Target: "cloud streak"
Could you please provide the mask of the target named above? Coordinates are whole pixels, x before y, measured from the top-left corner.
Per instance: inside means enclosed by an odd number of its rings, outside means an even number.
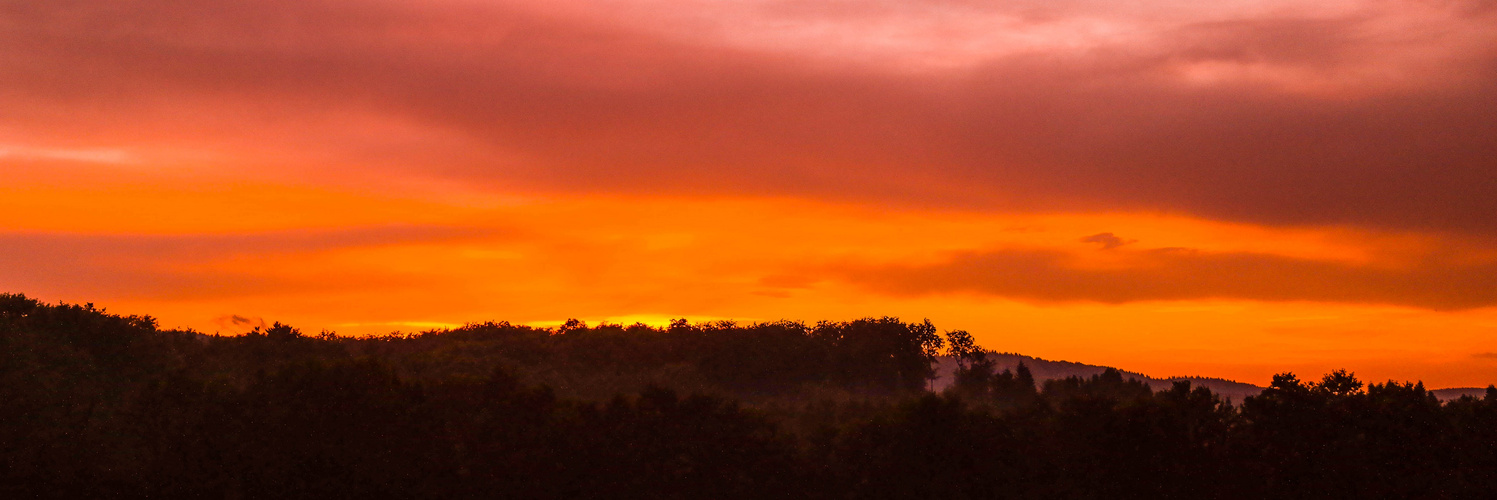
[[[958,293],[977,294],[1040,302],[1090,301],[1116,304],[1141,301],[1219,299],[1270,301],[1309,301],[1384,304],[1440,310],[1459,310],[1497,305],[1497,284],[1490,279],[1497,271],[1497,261],[1453,260],[1432,256],[1406,263],[1350,264],[1244,252],[1206,252],[1176,248],[1131,251],[1117,260],[1090,262],[1057,250],[1003,250],[958,253],[945,262],[926,265],[865,265],[844,267],[836,270],[843,279],[880,292],[903,295]]]
[[[94,163],[115,164],[130,163],[135,159],[126,151],[113,149],[54,149],[27,147],[0,144],[0,160],[12,159],[33,160],[55,160]]]
[[[408,284],[409,279],[390,273],[353,275],[332,270],[291,273],[261,266],[281,255],[302,258],[324,252],[402,244],[452,243],[482,235],[503,234],[498,230],[484,231],[445,227],[391,226],[324,230],[295,230],[249,234],[194,235],[109,235],[41,233],[0,233],[0,289],[17,292],[82,294],[106,297],[143,297],[185,300],[263,293],[286,293],[297,291],[352,289]]]
[[[1086,243],[1098,243],[1103,250],[1109,250],[1113,249],[1136,242],[1136,240],[1126,240],[1109,232],[1082,237],[1079,241]]]
[[[251,331],[257,328],[264,328],[269,326],[263,318],[250,316],[246,316],[235,314],[231,314],[214,318],[213,323],[223,328],[237,333],[241,333]]]

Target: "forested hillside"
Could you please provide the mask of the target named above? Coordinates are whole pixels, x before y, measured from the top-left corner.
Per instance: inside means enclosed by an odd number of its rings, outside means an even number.
[[[987,359],[993,360],[995,371],[1016,370],[1021,363],[1027,367],[1040,385],[1050,380],[1077,377],[1084,378],[1102,374],[1113,367],[1094,365],[1075,362],[1049,360],[1013,353],[991,353],[986,353]],[[1189,382],[1193,386],[1204,387],[1216,394],[1235,402],[1241,402],[1248,396],[1258,395],[1264,388],[1250,384],[1210,377],[1180,377],[1158,378],[1134,372],[1119,370],[1124,378],[1141,381],[1156,391],[1171,388],[1175,382]],[[933,387],[942,391],[951,385],[959,366],[957,358],[948,355],[939,357],[936,366],[938,377]]]
[[[113,315],[89,306],[43,304],[17,294],[0,297],[0,497],[315,498],[769,498],[1484,498],[1497,489],[1497,389],[1443,403],[1417,383],[1365,384],[1344,371],[1307,381],[1284,373],[1259,395],[1234,404],[1186,381],[1158,391],[1115,370],[1036,383],[1034,371],[1023,363],[1008,369],[965,333],[887,318],[817,323],[618,325],[567,324],[553,330],[491,322],[419,334],[364,338],[306,333],[282,324],[233,338],[159,329],[152,318]],[[932,362],[943,355],[955,362],[949,386],[935,394]]]

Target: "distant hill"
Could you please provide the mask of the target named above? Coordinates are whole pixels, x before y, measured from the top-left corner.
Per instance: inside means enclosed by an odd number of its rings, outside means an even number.
[[[1038,385],[1052,379],[1062,379],[1073,376],[1088,377],[1099,374],[1110,367],[1066,361],[1055,361],[1012,353],[989,353],[989,359],[996,361],[996,371],[1014,370],[1021,361],[1030,369]],[[1220,378],[1204,377],[1183,377],[1155,378],[1140,373],[1119,369],[1125,377],[1142,381],[1156,391],[1169,388],[1176,381],[1190,381],[1193,386],[1203,386],[1235,403],[1240,403],[1245,397],[1258,395],[1265,387]],[[933,383],[938,392],[952,383],[957,365],[953,357],[941,356],[937,364],[937,372],[941,377]],[[1442,401],[1450,401],[1466,395],[1481,399],[1487,393],[1485,388],[1467,387],[1461,388],[1433,389],[1433,393]]]
[[[1455,388],[1437,389],[1432,391],[1440,400],[1445,401],[1453,400],[1468,395],[1477,398],[1484,398],[1487,392],[1487,388],[1468,387],[1463,388]]]
[[[996,361],[996,371],[1014,370],[1021,362],[1030,369],[1037,383],[1041,385],[1048,380],[1076,376],[1085,378],[1100,374],[1110,367],[1066,361],[1054,361],[1012,353],[990,353],[988,358]],[[1170,388],[1177,381],[1189,381],[1194,386],[1205,387],[1235,403],[1240,402],[1246,397],[1256,395],[1265,388],[1254,385],[1219,378],[1197,377],[1156,378],[1135,372],[1119,369],[1126,378],[1135,379],[1145,383],[1156,391]],[[957,365],[954,358],[946,355],[938,360],[937,371],[942,377],[935,382],[935,386],[939,391],[952,383]]]

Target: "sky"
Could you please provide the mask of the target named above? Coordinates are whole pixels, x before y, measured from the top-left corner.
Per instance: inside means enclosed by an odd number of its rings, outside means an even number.
[[[1497,384],[1497,0],[1157,1],[1047,0],[436,0],[0,1],[0,291],[155,316],[164,325],[232,335],[271,321],[353,335],[434,329],[489,319],[548,326],[572,317],[596,322],[839,320],[890,315],[968,331],[991,350],[1121,367],[1155,376],[1215,376],[1262,384],[1285,370],[1309,379],[1342,367],[1367,380],[1422,380],[1434,388]]]

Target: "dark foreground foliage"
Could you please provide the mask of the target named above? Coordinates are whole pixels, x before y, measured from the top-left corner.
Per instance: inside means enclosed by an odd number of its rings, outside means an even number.
[[[159,330],[151,318],[114,316],[89,306],[45,305],[17,295],[0,295],[0,498],[1445,498],[1489,498],[1497,488],[1497,392],[1442,404],[1420,385],[1392,382],[1367,386],[1343,371],[1309,383],[1284,373],[1263,394],[1234,406],[1186,382],[1159,393],[1112,370],[1091,378],[1047,381],[1039,390],[1027,370],[997,373],[965,332],[948,332],[948,353],[961,360],[956,381],[944,395],[922,391],[941,340],[929,323],[906,324],[890,318],[808,326],[795,323],[588,327],[577,322],[552,330],[487,323],[444,332],[360,339],[304,334],[283,324],[239,338]]]

